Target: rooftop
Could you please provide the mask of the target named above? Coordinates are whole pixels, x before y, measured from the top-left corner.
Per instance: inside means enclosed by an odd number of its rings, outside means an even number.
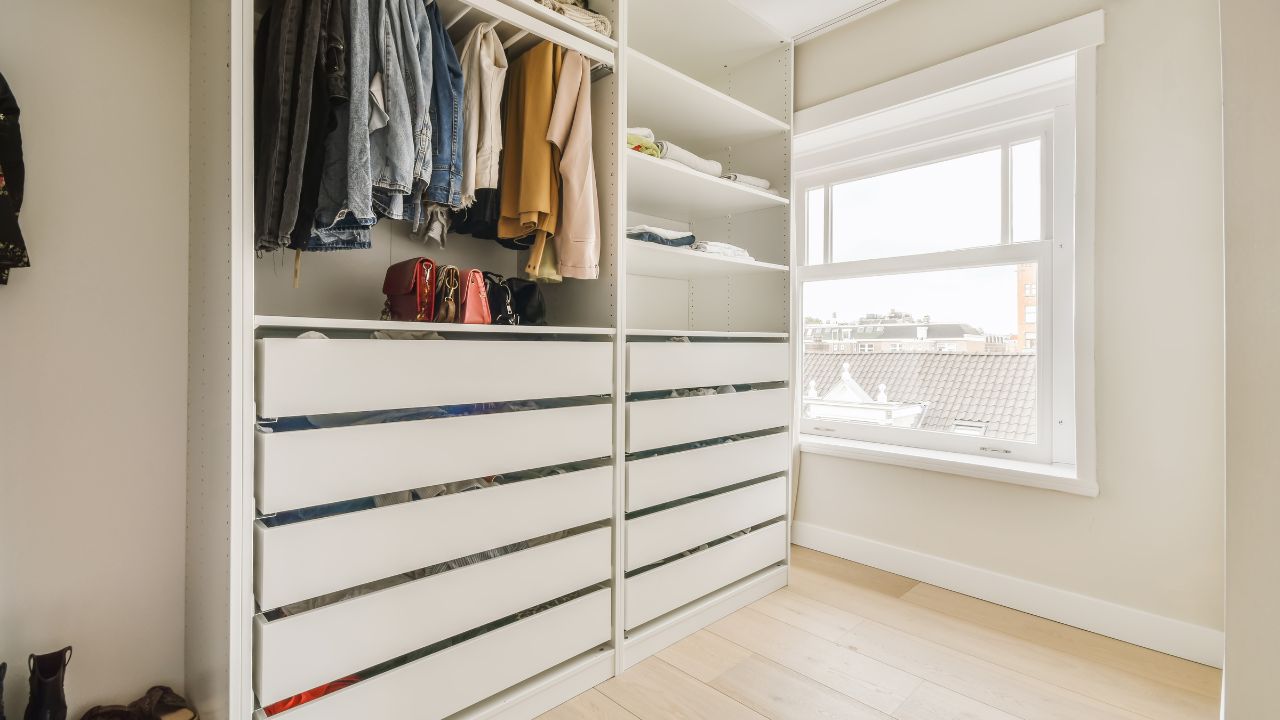
[[[1034,442],[1036,435],[1036,355],[1029,354],[884,352],[880,353],[824,353],[805,352],[803,362],[803,388],[807,394],[811,381],[822,398],[839,382],[845,363],[849,365],[851,377],[869,394],[875,397],[881,384],[885,385],[885,394],[888,402],[923,403],[927,405],[918,428],[928,430],[952,432],[956,422],[985,425],[985,437]]]

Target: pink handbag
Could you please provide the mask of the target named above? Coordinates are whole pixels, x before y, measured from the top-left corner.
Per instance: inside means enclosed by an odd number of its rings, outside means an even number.
[[[472,269],[465,272],[462,294],[461,322],[468,324],[491,324],[491,316],[485,279],[482,270]]]

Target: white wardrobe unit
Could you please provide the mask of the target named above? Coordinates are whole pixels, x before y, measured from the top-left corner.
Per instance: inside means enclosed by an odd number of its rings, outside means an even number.
[[[453,235],[444,249],[423,245],[400,222],[380,221],[370,250],[307,254],[295,273],[293,254],[255,255],[252,248],[253,44],[256,9],[250,0],[198,0],[192,13],[192,166],[192,274],[188,576],[188,690],[208,718],[263,717],[265,707],[318,688],[343,686],[271,716],[286,719],[533,717],[785,583],[793,438],[789,175],[792,46],[726,0],[592,0],[615,25],[612,39],[599,35],[529,0],[436,0],[455,41],[480,22],[495,22],[511,57],[547,39],[593,60],[594,149],[603,231],[600,279],[544,286],[550,325],[509,327],[379,321],[386,266],[414,256],[516,276],[525,258],[488,241]],[[733,171],[768,178],[781,192],[754,189],[625,148],[625,127],[639,125]],[[720,257],[625,239],[626,226],[655,224],[743,247],[754,259]],[[373,339],[374,332],[434,330],[442,339]]]

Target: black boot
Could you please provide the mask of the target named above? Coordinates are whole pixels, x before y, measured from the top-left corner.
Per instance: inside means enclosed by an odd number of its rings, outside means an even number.
[[[7,663],[0,663],[0,720],[5,720],[5,714],[3,696],[4,683],[7,667]]]
[[[72,648],[69,646],[59,651],[43,655],[30,655],[28,663],[30,672],[30,696],[23,720],[67,720],[67,707],[64,688],[65,672],[72,655]]]

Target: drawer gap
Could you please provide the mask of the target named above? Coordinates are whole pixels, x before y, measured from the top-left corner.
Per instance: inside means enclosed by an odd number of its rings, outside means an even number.
[[[592,585],[512,614],[500,619],[458,634],[414,651],[392,658],[373,666],[352,673],[345,678],[336,678],[328,683],[349,679],[353,682],[345,684],[345,688],[376,677],[382,674],[517,622],[528,619],[541,613],[580,598],[610,587],[611,583],[607,581]],[[311,702],[323,699],[325,695],[320,695],[293,707],[302,707]],[[287,698],[280,703],[289,702],[293,698]],[[306,692],[312,692],[326,686],[322,686]],[[260,704],[257,709],[262,710]]]
[[[400,573],[390,577],[339,590],[276,608],[258,608],[258,614],[268,623],[315,609],[440,574],[471,565],[533,548],[543,544],[563,539],[613,525],[612,521],[606,519],[511,544],[485,550],[425,567]]]
[[[777,381],[773,382],[744,384],[736,384],[720,386],[707,386],[626,393],[626,402],[639,402],[719,395],[728,395],[754,391],[779,389],[786,388],[789,384],[785,381]],[[720,387],[730,387],[734,388],[735,393],[723,393],[715,392]],[[703,391],[698,394],[694,394],[695,391]]]
[[[785,431],[784,427],[773,428],[735,434],[649,450],[627,453],[625,457],[626,461],[632,461],[665,455],[719,446],[766,436],[778,434]]]
[[[711,541],[633,570],[626,572],[623,576],[628,579],[632,578],[673,562],[678,561],[708,550],[716,546],[758,531],[785,520],[785,514],[764,522]]]
[[[566,473],[583,471],[612,465],[612,457],[601,457],[491,476],[419,486],[411,489],[362,498],[265,514],[258,512],[255,518],[265,526],[271,528],[350,513],[392,506],[410,502],[424,502],[463,492],[477,492]]]
[[[454,418],[610,404],[612,395],[587,395],[579,396],[509,401],[416,407],[385,410],[364,411],[265,418],[259,417],[256,424],[260,433],[287,433],[427,420],[446,420]]]
[[[692,503],[763,483],[775,478],[785,476],[787,471],[781,471],[750,479],[744,481],[703,492],[627,513],[624,517],[628,520],[632,520]]]

